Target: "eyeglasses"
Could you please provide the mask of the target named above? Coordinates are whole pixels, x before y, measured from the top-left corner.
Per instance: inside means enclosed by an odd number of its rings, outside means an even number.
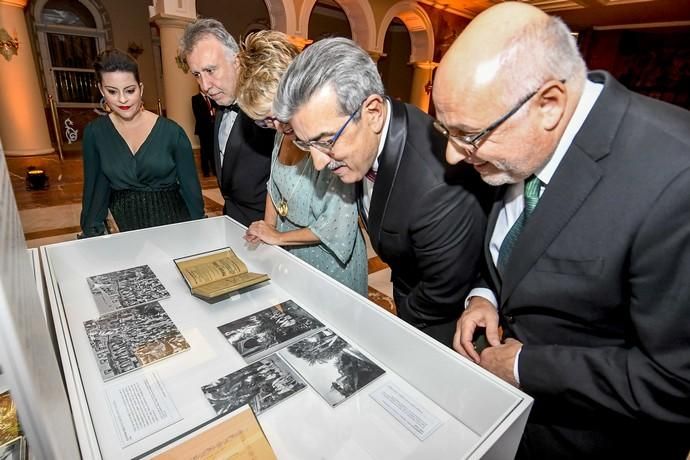
[[[262,128],[271,129],[275,128],[274,127],[274,122],[279,121],[276,117],[270,116],[267,117],[259,120],[254,120],[255,124]]]
[[[304,151],[309,152],[312,147],[324,153],[328,154],[332,151],[333,146],[350,122],[362,106],[362,104],[360,104],[336,133],[329,140],[323,141],[304,141],[297,139],[293,139],[293,143],[299,148]]]
[[[459,141],[470,153],[474,153],[479,147],[484,139],[485,139],[502,124],[512,116],[526,103],[538,93],[541,87],[532,92],[518,102],[515,106],[484,129],[474,134],[458,135],[451,134],[448,128],[436,119],[433,124],[434,128],[450,141]],[[560,82],[565,83],[565,79],[560,80]]]

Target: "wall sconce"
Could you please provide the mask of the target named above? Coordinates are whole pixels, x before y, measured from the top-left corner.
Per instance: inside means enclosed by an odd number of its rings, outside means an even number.
[[[431,78],[426,84],[424,87],[424,89],[427,95],[430,95],[431,91],[432,91],[433,85]]]
[[[10,35],[4,28],[0,28],[0,52],[7,61],[11,60],[12,55],[18,55],[19,42],[16,36],[13,39]]]
[[[144,50],[142,46],[133,41],[130,41],[128,45],[127,52],[136,60],[142,54]]]

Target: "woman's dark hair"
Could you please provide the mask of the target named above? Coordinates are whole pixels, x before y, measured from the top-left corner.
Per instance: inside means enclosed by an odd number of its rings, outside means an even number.
[[[104,73],[120,71],[132,73],[139,84],[140,81],[138,65],[134,59],[128,54],[117,49],[111,49],[103,51],[99,54],[94,62],[94,68],[98,82],[102,83],[102,74]]]

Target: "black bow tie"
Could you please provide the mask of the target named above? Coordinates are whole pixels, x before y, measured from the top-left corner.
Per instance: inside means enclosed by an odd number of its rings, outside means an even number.
[[[237,103],[233,103],[232,105],[226,106],[224,110],[231,111],[236,112],[234,113],[239,113],[240,109]]]

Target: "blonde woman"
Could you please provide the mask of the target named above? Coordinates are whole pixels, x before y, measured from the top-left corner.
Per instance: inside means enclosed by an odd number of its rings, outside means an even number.
[[[300,149],[293,142],[292,129],[272,116],[272,103],[281,77],[298,52],[283,33],[275,31],[260,31],[246,37],[239,53],[240,69],[238,80],[238,103],[241,109],[261,127],[278,130],[272,156],[272,163],[264,219],[251,224],[246,233],[246,240],[253,243],[263,243],[282,246],[293,254],[362,295],[367,296],[367,262],[365,245],[358,221],[355,186],[343,183],[327,169],[319,172],[314,168],[308,152]]]

